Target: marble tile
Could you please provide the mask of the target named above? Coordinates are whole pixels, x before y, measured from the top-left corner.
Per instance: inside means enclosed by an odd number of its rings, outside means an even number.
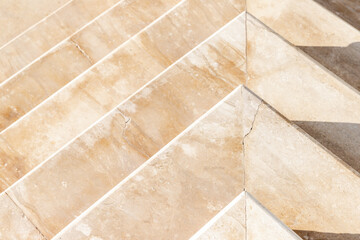
[[[179,137],[151,160],[135,175],[127,181],[117,186],[115,190],[83,218],[54,239],[88,239],[92,238],[107,239],[185,239],[190,237],[201,227],[214,216],[234,198],[243,191],[243,176],[241,135],[242,131],[239,105],[232,105],[236,101],[240,101],[239,90],[232,95],[233,99],[224,102],[191,128]]]
[[[0,43],[0,47],[1,47],[14,38],[36,23],[49,15],[70,1],[68,0],[58,0],[50,2],[43,0],[35,0],[31,1],[23,0],[3,0],[0,4],[0,24],[1,28]]]
[[[359,174],[349,167],[297,127],[286,120],[278,114],[263,102],[255,115],[252,129],[244,140],[244,155],[246,174],[245,181],[247,190],[271,212],[287,225],[294,230],[321,232],[337,234],[359,234],[360,216],[360,181]]]
[[[301,238],[294,233],[294,232],[281,222],[258,202],[257,200],[248,193],[246,193],[246,232],[247,236],[246,239],[253,240],[265,240],[263,239],[272,240],[301,240]]]
[[[8,192],[14,200],[45,236],[51,237],[59,231],[139,166],[215,104],[228,94],[237,86],[245,80],[243,75],[231,69],[244,63],[245,40],[244,27],[244,13],[233,22],[191,53],[148,86],[127,101],[112,113],[27,177],[13,186]],[[211,49],[216,49],[226,46],[239,54],[229,54],[225,65],[219,60],[219,66],[211,72],[207,70],[209,66],[200,61],[206,59],[210,63],[219,57]],[[237,82],[224,82],[220,77],[228,64],[226,76],[234,81],[238,78]],[[238,147],[230,145],[226,151],[236,150],[234,154],[237,155]],[[227,102],[233,106],[240,100],[234,99]],[[230,38],[229,33],[235,34],[236,38]],[[224,128],[219,128],[220,135]],[[224,144],[219,140],[214,143]],[[238,127],[235,123],[228,125]]]
[[[146,1],[132,0],[127,0],[118,5],[109,12],[98,19],[65,42],[4,84],[0,86],[0,132],[58,90],[90,67],[149,24],[181,0],[174,0],[168,1],[160,0],[152,1],[152,4]],[[97,7],[99,0],[85,1],[76,0],[54,16],[55,19],[67,19],[68,22],[62,25],[74,27],[73,31],[68,30],[64,32],[62,39],[68,36],[80,26],[75,25],[71,25],[72,21],[82,25],[94,17],[103,10],[115,3],[115,0],[110,0],[103,2],[101,8]],[[26,44],[20,43],[22,49],[14,48],[15,53],[9,53],[5,55],[3,67],[8,68],[12,66],[9,62],[9,56],[21,57],[25,54],[18,54],[19,51],[29,55],[31,51]],[[50,35],[45,31],[41,30],[44,35],[44,39],[49,45],[41,43],[33,44],[35,40],[31,40],[31,46],[40,46],[48,49],[53,45],[48,37]],[[60,34],[52,27],[50,27],[54,34]],[[59,27],[63,28],[60,23],[54,23]],[[40,38],[39,34],[34,33],[36,38]],[[76,18],[85,18],[81,21]]]
[[[54,152],[80,133],[101,117],[107,111],[111,110],[163,70],[180,56],[186,54],[186,48],[181,48],[175,53],[170,49],[176,49],[176,45],[182,41],[168,42],[166,46],[156,47],[151,48],[147,43],[156,45],[156,42],[143,42],[144,36],[153,36],[154,40],[159,39],[162,29],[169,30],[164,36],[172,35],[177,36],[182,35],[177,26],[167,28],[162,25],[168,22],[170,18],[165,18],[134,40],[129,42],[110,58],[101,63],[68,87],[54,96],[30,114],[5,131],[0,135],[15,151],[24,156],[28,165],[32,168],[51,156]],[[207,82],[197,82],[194,86],[188,85],[200,93],[210,91],[220,98],[235,86],[244,82],[244,73],[235,68],[241,66],[244,70],[244,55],[245,49],[238,48],[244,46],[244,42],[231,45],[235,38],[221,40],[211,45],[212,50],[208,59],[220,57],[216,52],[216,48],[227,48],[227,52],[218,65],[213,67],[219,67],[219,73],[210,73],[206,72],[208,67],[199,65],[199,70],[209,74]],[[208,16],[219,20],[201,22],[204,29],[208,29],[208,38],[213,32],[211,27],[205,28],[207,22],[212,23],[217,22],[217,30],[239,14],[228,1],[224,0],[223,8],[217,8],[218,14]],[[211,1],[190,0],[178,7],[172,14],[185,12],[190,14],[199,15],[198,11],[188,9],[197,3],[207,10],[211,5]],[[232,74],[236,74],[231,86],[223,80],[219,81],[219,75],[228,77]],[[175,104],[182,103],[176,99],[186,90],[176,89],[176,98],[167,93],[168,97],[173,99]],[[210,106],[207,104],[215,104],[218,100],[210,100],[204,97],[203,106]],[[239,34],[245,32],[240,19],[238,30]],[[183,79],[179,79],[179,83],[171,83],[172,86],[181,86]],[[183,104],[191,104],[191,98],[184,100]],[[188,36],[194,37],[198,36],[195,30],[193,34]],[[192,40],[197,43],[205,39]],[[215,1],[217,6],[221,6],[219,1]],[[119,65],[115,63],[124,63],[128,65]],[[191,46],[189,41],[188,44],[192,49],[195,45]],[[137,45],[141,49],[134,49]],[[235,59],[226,59],[234,56]],[[217,86],[225,89],[214,88]],[[163,59],[167,59],[166,65]],[[139,118],[138,124],[142,123]],[[183,22],[187,24],[188,19]],[[191,73],[180,73],[187,75]]]
[[[47,51],[63,40],[77,31],[82,27],[101,13],[120,0],[108,0],[104,1],[94,0],[87,1],[83,0],[74,0],[71,1],[61,9],[44,20],[20,36],[0,50],[0,82],[4,81],[39,57]],[[10,22],[18,22],[13,20]]]
[[[340,2],[348,7],[352,11],[356,11],[356,7],[352,9],[351,5],[360,5],[354,1],[343,0],[339,1],[306,0],[302,1],[292,0],[252,0],[248,2],[248,11],[280,35],[304,51],[310,56],[316,60],[356,89],[360,91],[360,31],[344,21],[315,2],[318,2],[329,7],[334,5],[339,6]],[[345,6],[340,9],[337,7],[340,11],[345,9]]]
[[[295,122],[311,135],[317,139],[336,155],[360,172],[360,151],[356,143],[360,141],[356,133],[360,131],[360,96],[358,92],[350,88],[340,80],[295,48],[291,46],[255,19],[249,15],[247,19],[248,39],[247,58],[249,79],[247,85],[250,89],[289,119]]]
[[[221,212],[212,219],[213,221],[216,217],[216,221],[209,226],[209,227],[205,225],[200,231],[203,231],[199,237],[194,236],[189,240],[216,240],[220,239],[225,240],[245,240],[246,231],[245,229],[246,225],[245,220],[245,192],[242,192],[239,196],[230,203],[227,207],[231,204],[230,208],[220,216]],[[224,208],[222,211],[226,210]]]
[[[1,194],[0,197],[1,204],[0,207],[0,238],[3,239],[32,240],[47,240],[26,217],[22,212],[6,194]]]

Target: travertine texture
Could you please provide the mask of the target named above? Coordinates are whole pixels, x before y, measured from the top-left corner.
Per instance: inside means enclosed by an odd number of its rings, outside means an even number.
[[[148,163],[130,179],[117,187],[111,194],[87,215],[55,239],[89,239],[94,238],[111,239],[186,239],[190,237],[234,198],[243,191],[243,170],[241,136],[242,131],[239,104],[239,91],[235,91],[233,97],[222,104],[178,138]]]
[[[218,1],[209,1],[191,0],[185,2],[161,20],[134,39],[125,44],[110,58],[100,64],[41,106],[1,134],[1,136],[17,154],[24,156],[26,160],[26,164],[32,168],[42,162],[62,146],[102,116],[105,112],[110,110],[157,75],[163,70],[229,21],[239,15],[239,11],[228,0]],[[232,82],[227,83],[223,80],[213,84],[222,86],[235,86],[244,81],[244,53],[241,49],[244,45],[244,41],[237,41],[245,35],[240,34],[210,46],[208,51],[216,61],[208,60],[213,66],[204,65],[205,58],[193,58],[202,60],[194,68],[194,77],[196,77],[196,71],[202,71],[210,77],[214,68],[218,68],[215,79],[225,76]],[[218,90],[219,97],[232,89],[231,87]],[[184,68],[186,72],[191,69],[180,65],[176,68]],[[9,161],[17,162],[16,158],[9,157]],[[191,99],[184,99],[184,103],[189,103]],[[236,62],[227,59],[233,56]],[[199,18],[204,14],[208,18]],[[224,52],[224,56],[220,56],[219,52]],[[139,125],[142,120],[135,120]],[[238,44],[233,47],[231,44]],[[229,77],[233,74],[233,78]],[[179,91],[180,97],[181,87]]]
[[[244,14],[241,14],[237,19],[190,54],[133,97],[119,107],[120,111],[116,110],[25,179],[13,186],[8,192],[46,237],[51,237],[73,220],[103,195],[107,192],[199,117],[245,80],[243,72],[239,71],[244,62],[245,41]],[[218,67],[210,65],[218,59]],[[220,51],[224,51],[224,56],[216,55]],[[222,79],[225,75],[228,80],[226,82]],[[233,39],[230,34],[236,34]]]
[[[0,206],[0,239],[9,240],[15,239],[34,240],[47,240],[34,226],[26,217],[23,213],[5,193],[0,196],[1,205]]]
[[[247,236],[246,239],[253,240],[300,240],[301,238],[294,233],[276,218],[255,199],[248,193],[246,193],[246,232]]]
[[[113,50],[163,14],[169,9],[177,4],[181,0],[176,0],[166,1],[162,0],[150,1],[129,0],[123,1],[109,12],[101,17],[65,42],[20,73],[12,78],[2,85],[0,85],[0,132],[44,100],[83,72]],[[94,8],[93,11],[98,11],[114,2],[114,0],[102,2],[102,8],[98,9],[96,2],[100,0],[91,0],[95,3],[89,3],[88,1],[77,3],[77,8],[83,8],[84,21],[88,18],[93,17],[89,8]],[[12,66],[9,57],[15,54],[8,53],[4,55],[4,67],[8,68]],[[65,13],[81,17],[73,8],[65,10],[69,11]],[[69,25],[73,22],[82,22],[75,19],[69,19],[63,14]],[[30,49],[24,44],[20,44],[25,48],[22,52],[29,54]],[[15,48],[16,53],[22,50]],[[39,43],[40,46],[45,47],[44,44]],[[16,54],[15,55],[20,57],[25,56]],[[37,45],[31,43],[32,47]],[[69,7],[75,7],[70,4]],[[46,37],[49,34],[44,33]]]
[[[47,16],[56,10],[70,1],[71,0],[56,0],[51,2],[44,0],[34,0],[30,1],[26,0],[2,0],[0,3],[0,27],[1,31],[0,38],[0,47],[1,47],[31,26]]]
[[[248,32],[247,47],[248,78],[247,86],[263,99],[289,119],[296,122],[309,133],[354,168],[360,172],[360,151],[358,147],[359,137],[356,133],[360,132],[360,96],[358,92],[348,87],[339,79],[335,77],[305,55],[288,44],[256,20],[249,15],[247,25]]]
[[[123,0],[73,0],[58,11],[48,17],[28,31],[23,33],[13,41],[0,49],[0,83],[4,81],[23,68],[64,39],[71,35],[97,16],[117,2]],[[18,22],[13,20],[9,22]]]
[[[252,130],[244,140],[244,149],[246,176],[246,189],[270,211],[288,226],[295,230],[300,230],[331,233],[360,234],[360,179],[358,174],[344,164],[307,135],[281,117],[265,104],[261,104],[255,118]]]
[[[218,239],[227,240],[245,240],[246,231],[245,230],[245,192],[242,192],[239,196],[234,205],[228,210],[212,225],[204,232],[197,238],[194,237],[190,240],[220,240]]]
[[[248,2],[248,11],[274,31],[278,33],[293,44],[298,46],[304,51],[334,73],[341,77],[345,81],[360,91],[360,32],[312,0],[252,0]],[[329,6],[341,1],[335,0],[327,1],[319,0],[319,1]],[[344,2],[353,2],[353,5],[357,5],[358,11],[360,5],[358,1],[348,0]],[[356,7],[354,8],[346,3],[342,3],[350,8],[352,11],[356,11]]]

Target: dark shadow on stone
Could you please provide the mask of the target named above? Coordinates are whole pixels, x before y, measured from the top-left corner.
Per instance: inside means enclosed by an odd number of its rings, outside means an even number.
[[[326,122],[302,121],[295,121],[293,122],[315,139],[325,147],[349,165],[358,172],[360,173],[360,124],[348,123]]]
[[[360,30],[360,5],[359,0],[313,0],[318,3],[341,18],[345,21],[352,25],[354,27]]]
[[[360,234],[356,234],[340,233],[332,233],[318,232],[310,231],[294,230],[295,233],[299,235],[302,239],[307,240],[360,240]]]
[[[355,42],[346,47],[327,47],[297,46],[321,64],[359,91],[360,91],[360,42]],[[360,0],[359,3],[360,6]]]

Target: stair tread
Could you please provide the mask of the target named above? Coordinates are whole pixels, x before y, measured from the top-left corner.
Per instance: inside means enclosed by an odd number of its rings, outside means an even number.
[[[0,85],[0,131],[5,129],[17,120],[23,116],[73,80],[129,39],[178,3],[181,1],[177,0],[166,1],[162,0],[150,1],[138,1],[122,1],[108,12],[65,41],[56,46],[51,52],[47,53],[35,62],[19,73],[7,81]],[[107,4],[101,4],[101,8],[98,7],[98,0],[94,0],[84,3],[75,1],[57,15],[55,15],[53,24],[64,31],[63,38],[71,35],[58,21],[65,19],[71,27],[75,28],[72,22],[83,25],[93,18],[99,13],[117,2],[117,0],[105,1]],[[2,54],[0,49],[0,55],[3,60],[3,66],[7,68],[11,67],[10,61],[12,56],[19,57],[26,57],[31,51],[27,45],[29,44],[20,43],[22,50],[15,46],[13,51],[17,54],[12,53]],[[44,30],[40,30],[43,35],[34,32],[35,37],[40,38],[50,44],[49,33]],[[62,31],[57,31],[55,27],[45,22],[46,25],[56,37]],[[50,48],[43,44],[34,44],[35,40],[31,40],[31,46],[36,47],[38,46]],[[28,36],[24,36],[26,41],[30,41]],[[82,21],[75,19],[84,17]],[[0,72],[2,71],[0,63]],[[20,52],[24,53],[19,55]]]
[[[236,90],[226,98],[224,102],[218,105],[179,135],[168,145],[150,159],[130,178],[116,186],[110,194],[106,195],[100,203],[74,225],[57,235],[54,239],[87,239],[93,237],[112,239],[124,238],[135,239],[186,239],[190,237],[202,226],[214,216],[235,197],[242,192],[244,186],[242,152],[242,126],[239,114],[241,107],[237,104],[240,100],[239,95],[240,90]]]
[[[360,172],[360,151],[358,147],[360,140],[358,133],[360,129],[360,94],[346,85],[325,69],[279,37],[253,17],[249,15],[247,19],[248,41],[247,59],[249,79],[247,83],[248,87],[287,118],[296,123],[312,136],[356,170]]]
[[[31,220],[35,223],[44,235],[50,237],[58,232],[78,215],[144,162],[185,128],[237,86],[245,81],[244,73],[236,68],[244,66],[245,42],[244,13],[232,22],[201,45],[176,64],[170,68],[157,79],[121,105],[108,116],[36,170],[6,191]],[[232,49],[224,52],[222,56],[218,54],[220,50],[225,48]],[[219,77],[226,78],[227,82],[222,81]],[[218,63],[217,67],[213,68],[213,63]],[[53,199],[59,200],[54,203]]]
[[[21,156],[25,161],[16,161],[21,157],[9,155],[7,161],[18,164],[17,176],[23,176],[26,172],[20,170],[32,168],[45,160],[96,121],[107,112],[111,110],[165,69],[202,41],[239,14],[238,10],[233,7],[228,0],[221,1],[209,1],[205,3],[197,0],[190,0],[185,2],[159,21],[135,38],[125,44],[109,58],[99,64],[65,89],[54,96],[34,111],[0,134],[1,138],[6,141],[16,154]],[[201,14],[209,15],[208,19],[198,18]],[[167,36],[166,43],[161,39]],[[164,37],[163,32],[169,33]],[[6,168],[1,170],[6,172]]]

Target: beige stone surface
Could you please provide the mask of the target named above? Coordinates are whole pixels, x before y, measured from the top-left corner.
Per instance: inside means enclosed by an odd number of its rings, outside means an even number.
[[[193,236],[190,240],[216,240],[220,239],[225,240],[245,240],[246,231],[245,229],[246,225],[245,220],[245,192],[242,192],[238,197],[231,202],[228,206],[233,203],[233,206],[229,209],[209,227],[205,226],[203,227],[205,231],[199,237]],[[222,213],[220,212],[215,218]],[[199,231],[203,231],[202,229]]]
[[[239,104],[235,103],[241,101],[239,91],[235,91],[231,99],[222,104],[173,142],[147,164],[129,180],[117,186],[115,190],[83,218],[54,239],[89,239],[93,238],[108,239],[186,239],[190,237],[234,198],[243,191],[244,178],[243,171],[241,136],[242,131]]]
[[[46,17],[70,1],[71,0],[58,0],[49,2],[45,0],[34,0],[30,1],[26,0],[4,0],[0,2],[0,27],[1,31],[0,38],[0,47],[1,47],[31,26],[35,24],[42,19]]]
[[[191,240],[215,240],[219,239],[228,240],[242,240],[240,239],[258,240],[270,239],[279,240],[302,239],[290,229],[282,223],[266,209],[254,198],[249,193],[245,191],[238,196],[216,216],[209,222],[210,226],[205,225],[198,233],[191,238]],[[199,237],[195,236],[200,233]]]
[[[333,12],[344,15],[343,10],[352,20],[357,15],[353,12],[360,11],[359,2],[351,0],[333,0],[329,1],[317,0],[306,0],[302,1],[292,0],[252,0],[248,2],[248,11],[273,30],[292,43],[297,46],[356,89],[360,92],[360,32],[337,16],[323,7],[334,8]],[[360,19],[359,14],[357,21]]]
[[[250,89],[289,119],[296,122],[301,127],[354,168],[360,172],[360,151],[357,144],[360,140],[357,134],[360,130],[360,96],[358,92],[348,86],[297,49],[291,46],[249,15],[247,29],[248,42],[247,57],[249,78],[247,84]]]
[[[246,239],[253,240],[265,240],[263,239],[272,240],[299,240],[302,239],[298,236],[290,229],[281,222],[271,213],[266,209],[254,198],[248,193],[246,193],[246,232],[247,236]]]
[[[247,2],[247,11],[278,33],[293,44],[299,46],[330,46],[345,47],[352,43],[360,40],[360,32],[312,0],[304,0],[300,1],[294,0],[251,0]]]
[[[359,234],[360,216],[360,181],[359,174],[344,164],[327,150],[304,133],[299,128],[285,120],[265,104],[261,104],[256,115],[252,129],[245,139],[244,151],[246,175],[246,189],[270,211],[288,226],[294,230],[310,231],[337,234]]]
[[[182,24],[189,28],[188,39],[180,30],[180,21],[177,25],[167,26],[170,16],[157,23],[133,41],[128,42],[111,57],[94,68],[68,87],[54,96],[30,114],[2,133],[1,137],[17,152],[25,157],[27,165],[32,168],[51,156],[54,152],[80,133],[101,117],[106,112],[115,107],[162,71],[170,64],[186,53],[187,48],[177,48],[176,44],[187,42],[188,46],[192,48],[197,45],[191,45],[190,41],[197,44],[240,14],[227,0],[210,2],[204,2],[197,0],[186,1],[173,12],[171,16],[189,14]],[[244,45],[244,41],[234,46],[235,52],[231,48],[233,39],[218,42],[214,45],[211,57],[217,58],[216,48],[227,48],[226,56],[233,56],[236,60],[224,60],[216,66],[219,70],[219,76],[235,74],[238,81],[237,85],[242,82],[244,74],[236,68],[241,67],[244,63],[244,51],[235,49]],[[210,14],[208,19],[194,24],[193,33],[188,23],[190,16],[197,16],[203,11],[217,11],[216,14]],[[165,29],[164,37],[169,36],[170,39],[183,39],[185,40],[170,41],[157,47],[151,37],[158,39]],[[229,86],[225,81],[218,81],[214,75],[211,79],[209,74],[209,84],[224,86]],[[197,34],[196,28],[199,28],[198,24],[202,24],[202,31],[208,34]],[[231,86],[219,91],[219,96],[231,90]],[[204,71],[207,75],[206,67],[199,66],[199,71]],[[209,86],[202,85],[205,92]],[[223,70],[229,68],[229,73]],[[184,99],[186,104],[190,99]],[[197,83],[197,87],[204,83]],[[128,65],[117,64],[122,62]],[[199,4],[197,8],[193,5]],[[135,121],[140,124],[140,120]],[[230,45],[226,46],[228,41]],[[12,159],[8,161],[17,161]]]
[[[126,0],[120,4],[72,37],[23,71],[0,86],[0,131],[7,127],[47,98],[61,88],[101,59],[164,13],[181,0],[174,0],[168,1],[160,0],[152,1]],[[80,1],[75,1],[62,11],[58,13],[63,16],[55,16],[56,19],[66,19],[67,24],[75,28],[71,23],[75,22],[78,24],[84,23],[96,16],[95,12],[99,12],[116,2],[113,0],[103,2],[101,8],[97,7],[98,0],[86,1]],[[27,56],[31,50],[23,42],[21,45],[24,49],[14,48],[15,53],[4,54],[4,62],[3,67],[8,68],[12,66],[10,62],[11,56],[21,57],[25,55],[17,53],[24,52]],[[72,33],[67,30],[63,35],[67,37]],[[43,39],[51,45],[50,39]],[[55,35],[60,33],[52,28]],[[47,37],[50,35],[45,32],[41,31]],[[45,48],[45,44],[39,43],[39,45]],[[85,18],[81,21],[75,18]],[[39,38],[42,37],[37,34],[34,35]],[[32,41],[31,46],[36,46]]]
[[[74,33],[101,13],[120,0],[107,0],[103,1],[95,0],[73,0],[58,11],[48,17],[29,30],[20,35],[16,39],[0,49],[0,82],[2,82],[26,66],[66,38]],[[18,22],[17,20],[11,19],[10,23]]]
[[[0,196],[1,205],[0,206],[0,238],[6,240],[10,239],[23,240],[47,240],[34,226],[14,203],[5,193]]]
[[[144,89],[120,106],[121,112],[116,110],[26,178],[14,185],[8,192],[26,214],[47,237],[51,237],[59,231],[134,170],[199,117],[244,81],[244,74],[233,68],[244,65],[245,38],[244,13],[233,22],[202,45]],[[219,56],[213,53],[222,48],[228,48],[233,50],[227,52],[225,62],[219,61],[219,66],[210,71],[211,65]],[[218,77],[225,74],[225,68],[229,70],[225,75],[234,82],[225,82]],[[229,35],[234,34],[234,38]]]

